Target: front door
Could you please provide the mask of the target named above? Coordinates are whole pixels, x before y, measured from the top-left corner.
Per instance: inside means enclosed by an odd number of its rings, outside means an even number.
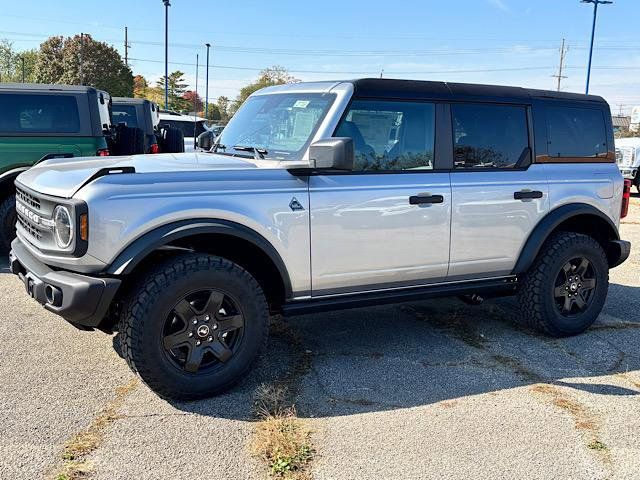
[[[450,173],[434,171],[437,160],[434,156],[436,108],[434,103],[367,100],[353,100],[349,111],[338,127],[335,137],[352,137],[356,152],[354,171],[345,174],[337,173],[310,176],[310,182],[312,292],[314,296],[427,284],[445,279],[448,270],[451,205]]]

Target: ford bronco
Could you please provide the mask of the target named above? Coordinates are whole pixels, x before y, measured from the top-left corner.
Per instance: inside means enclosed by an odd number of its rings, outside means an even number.
[[[517,294],[524,324],[553,336],[569,336],[586,330],[598,317],[608,291],[608,271],[627,259],[631,245],[619,237],[618,224],[628,205],[629,190],[616,165],[609,105],[600,97],[508,87],[383,79],[365,79],[354,81],[303,83],[265,88],[250,96],[208,152],[79,160],[50,159],[21,174],[17,180],[18,238],[12,243],[11,268],[35,300],[82,330],[118,331],[122,354],[141,379],[162,396],[187,399],[209,396],[225,390],[244,375],[266,345],[270,314],[290,315],[451,295],[472,299]]]

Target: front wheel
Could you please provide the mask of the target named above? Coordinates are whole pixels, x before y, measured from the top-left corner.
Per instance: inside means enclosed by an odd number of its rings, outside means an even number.
[[[194,399],[212,396],[225,390],[247,373],[252,364],[265,347],[268,333],[268,310],[266,300],[260,286],[250,274],[239,266],[225,259],[210,255],[188,254],[171,259],[146,276],[131,296],[120,320],[119,331],[122,353],[132,369],[139,374],[144,382],[161,396],[179,399]]]
[[[552,236],[546,241],[534,263],[523,277],[518,289],[518,295],[522,310],[522,320],[528,326],[554,337],[560,337],[574,335],[582,332],[592,325],[602,310],[608,290],[608,264],[606,256],[600,244],[594,239],[586,235],[567,232],[560,232]]]
[[[5,253],[9,251],[12,240],[16,237],[16,227],[17,219],[15,195],[12,194],[1,200],[0,201],[0,252]]]

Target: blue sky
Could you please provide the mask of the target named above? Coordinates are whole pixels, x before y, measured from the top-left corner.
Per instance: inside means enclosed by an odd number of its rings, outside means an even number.
[[[302,80],[333,79],[379,76],[381,71],[388,77],[504,84],[554,89],[561,41],[564,36],[568,45],[566,78],[562,90],[583,92],[593,7],[574,0],[397,0],[393,2],[377,0],[325,0],[321,2],[236,0],[198,1],[172,0],[170,16],[170,70],[182,69],[191,85],[195,80],[195,56],[200,53],[199,91],[204,97],[204,42],[212,43],[209,97],[235,96],[240,88],[258,75],[260,69],[275,64],[282,65]],[[90,0],[31,0],[25,2],[5,1],[0,16],[0,38],[10,39],[18,49],[35,47],[49,35],[85,32],[112,44],[123,53],[124,25],[128,26],[132,70],[154,81],[163,74],[164,9],[161,0],[111,0],[107,3]],[[615,0],[614,5],[600,6],[590,92],[603,95],[617,113],[620,103],[625,111],[640,103],[640,0]]]

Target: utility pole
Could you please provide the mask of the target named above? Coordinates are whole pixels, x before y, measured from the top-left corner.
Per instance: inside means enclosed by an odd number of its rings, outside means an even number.
[[[128,40],[128,28],[129,27],[125,26],[124,39],[124,44],[125,60],[125,64],[128,68],[128,49],[130,46]]]
[[[198,81],[199,59],[199,54],[196,54],[196,69],[195,84],[194,107],[194,143],[195,143],[194,147],[197,147],[197,137],[196,133],[197,129],[197,123],[196,119],[197,115],[198,87]]]
[[[382,80],[384,72],[384,68],[382,68],[380,72],[380,77]]]
[[[206,43],[207,50],[206,61],[206,77],[205,84],[206,82],[205,89],[206,89],[205,94],[205,117],[208,121],[208,103],[209,81],[209,56],[210,44]]]
[[[623,116],[623,107],[627,105],[624,104],[618,104],[619,108],[619,116]]]
[[[168,96],[168,87],[169,89],[168,80],[168,11],[170,4],[170,0],[163,0],[165,8],[165,109],[167,110],[169,109]]]
[[[80,39],[79,60],[79,72],[80,84],[84,86],[83,69],[83,53],[84,39],[84,35],[82,32],[80,35]]]
[[[593,3],[594,5],[593,17],[591,37],[589,55],[587,74],[586,81],[586,88],[585,93],[588,94],[589,92],[590,76],[593,50],[595,31],[597,15],[598,5],[601,4],[605,5],[614,3],[610,0],[581,0],[581,3]]]
[[[25,83],[25,59],[23,55],[21,58],[22,80],[22,83]]]
[[[568,77],[562,75],[565,57],[566,52],[565,45],[565,40],[563,37],[562,44],[560,51],[560,57],[559,70],[557,75],[553,75],[551,76],[557,78],[557,91],[561,91],[561,80],[566,78]]]

